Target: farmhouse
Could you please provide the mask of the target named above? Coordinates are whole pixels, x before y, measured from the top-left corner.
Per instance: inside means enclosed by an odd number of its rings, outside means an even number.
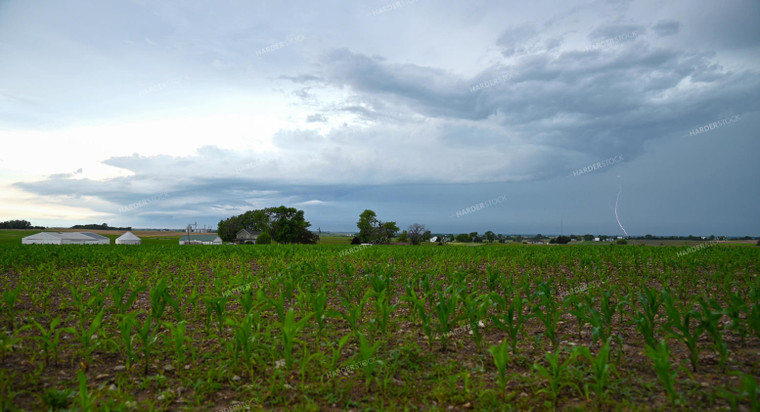
[[[141,240],[138,236],[134,235],[131,231],[127,231],[122,235],[115,240],[116,244],[139,245],[141,244]]]
[[[222,240],[219,236],[211,234],[213,235],[184,235],[180,237],[179,244],[182,245],[190,245],[194,244],[201,245],[221,245],[223,244]]]
[[[22,244],[55,244],[59,245],[72,244],[110,244],[110,238],[90,232],[41,232],[39,233],[22,238]]]
[[[236,233],[236,243],[241,244],[255,244],[258,237],[261,233],[261,231],[255,231],[246,229],[242,229]]]

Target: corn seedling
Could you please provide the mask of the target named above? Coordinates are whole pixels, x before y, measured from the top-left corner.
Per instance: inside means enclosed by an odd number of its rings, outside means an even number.
[[[135,328],[142,343],[142,351],[144,362],[144,375],[148,375],[149,364],[151,352],[157,340],[157,336],[154,334],[151,314],[148,315],[142,325],[137,325]]]
[[[577,385],[568,379],[569,371],[569,366],[578,354],[577,346],[576,349],[572,350],[567,358],[564,362],[560,362],[560,358],[559,351],[546,353],[545,358],[548,366],[544,366],[534,361],[533,368],[539,377],[547,381],[547,386],[538,390],[538,393],[546,393],[551,398],[551,403],[555,408],[561,391],[564,387],[571,387],[581,392]]]
[[[316,338],[315,342],[318,349],[325,324],[325,317],[327,313],[327,289],[323,287],[312,295],[310,302],[310,309],[314,314],[314,318],[317,325]]]
[[[176,369],[180,370],[181,365],[186,361],[186,349],[191,340],[190,338],[186,336],[186,321],[180,321],[175,324],[167,322],[165,325],[170,331],[169,338],[175,353],[176,365]]]
[[[689,350],[690,358],[692,369],[696,372],[697,368],[699,349],[697,342],[699,337],[702,333],[703,329],[699,323],[692,329],[690,320],[694,319],[698,320],[698,312],[691,310],[686,310],[682,311],[676,308],[670,295],[667,291],[663,291],[663,298],[668,318],[668,322],[664,325],[670,334],[684,343]]]
[[[615,366],[609,363],[610,343],[608,340],[600,349],[595,358],[587,347],[579,347],[579,353],[586,357],[591,362],[593,370],[592,381],[584,385],[584,392],[588,400],[591,388],[596,395],[597,399],[597,409],[601,408],[601,406],[607,399],[612,375],[615,371]]]
[[[85,374],[81,370],[77,372],[77,376],[79,383],[79,395],[78,400],[80,408],[84,411],[93,411],[95,406],[90,393],[87,388],[87,383]]]
[[[342,305],[345,309],[345,313],[331,309],[328,313],[331,317],[344,319],[348,324],[353,334],[358,334],[360,323],[363,317],[363,311],[368,299],[368,295],[366,293],[357,304],[353,304],[352,300],[347,296],[341,296],[340,298]]]
[[[385,337],[387,334],[387,328],[391,314],[398,305],[390,305],[387,293],[388,289],[384,289],[379,292],[375,292],[375,321]]]
[[[56,362],[58,357],[58,348],[60,340],[60,335],[63,330],[57,328],[61,321],[61,317],[59,316],[50,322],[49,328],[43,328],[38,322],[34,321],[33,322],[35,326],[40,332],[40,336],[33,337],[41,343],[44,355],[44,365],[48,367],[51,350],[53,354],[53,361]]]
[[[701,329],[702,327],[713,340],[713,346],[716,353],[720,358],[720,364],[725,369],[728,356],[728,350],[727,345],[723,337],[724,332],[720,326],[719,322],[724,313],[722,309],[716,300],[711,298],[709,302],[700,295],[699,300],[701,311],[698,315]]]
[[[162,278],[156,286],[150,289],[149,294],[151,306],[151,317],[159,323],[162,319],[163,314],[167,305],[173,306],[176,315],[180,321],[181,319],[181,311],[176,300],[168,293],[168,287],[164,278]]]
[[[291,368],[293,359],[292,352],[293,344],[296,342],[303,343],[296,338],[297,333],[304,328],[312,314],[308,314],[298,321],[295,321],[295,314],[292,308],[288,310],[285,316],[285,321],[280,324],[281,334],[281,341],[283,345],[283,351],[287,369]]]
[[[21,283],[14,288],[5,290],[2,294],[4,306],[4,311],[6,314],[8,319],[7,321],[9,329],[13,330],[15,326],[15,308],[17,299],[21,291]]]
[[[507,381],[506,371],[506,367],[510,360],[509,349],[507,340],[503,340],[499,345],[493,345],[489,347],[489,352],[492,356],[499,375],[499,383],[502,388],[505,388]]]
[[[114,307],[119,315],[125,315],[130,309],[140,293],[148,288],[144,285],[134,286],[130,278],[123,282],[117,282],[111,285],[111,296]],[[129,289],[132,289],[128,296],[127,293]]]
[[[136,324],[137,312],[130,312],[130,313],[119,315],[119,320],[118,327],[120,334],[120,344],[126,358],[126,368],[129,369],[134,359],[133,338],[132,331]]]
[[[371,345],[364,334],[359,334],[359,352],[358,354],[361,367],[365,376],[365,381],[368,386],[371,381],[371,379],[379,361],[373,359],[377,354],[377,350],[380,346],[380,342],[377,342],[373,345]]]
[[[533,311],[535,317],[539,319],[544,326],[544,332],[554,347],[556,348],[558,344],[558,338],[556,326],[562,314],[552,293],[551,286],[544,282],[540,282],[538,289],[535,293],[540,302],[534,306]]]
[[[332,348],[332,354],[330,366],[331,370],[335,370],[337,368],[338,364],[342,351],[342,349],[351,337],[353,335],[349,334],[342,337],[338,342],[337,346],[334,348]]]
[[[31,325],[24,325],[26,326],[17,329],[6,331],[0,331],[0,359],[4,359],[6,355],[12,352],[13,350],[22,339],[19,334],[30,327],[31,329]]]
[[[435,303],[434,307],[438,322],[437,323],[438,331],[441,337],[443,349],[446,348],[448,341],[449,333],[456,320],[456,311],[459,301],[459,291],[452,285],[447,288],[441,293],[437,294],[437,303]]]
[[[222,332],[225,321],[225,317],[226,305],[229,298],[226,296],[208,296],[203,298],[206,308],[206,329],[208,330],[212,315],[216,315],[216,317],[219,334],[223,333]]]
[[[474,340],[479,349],[482,345],[483,334],[480,327],[481,321],[486,319],[488,309],[490,305],[490,299],[488,295],[479,295],[464,295],[463,304],[468,322],[469,328],[472,332]]]
[[[104,314],[104,310],[100,310],[88,326],[84,322],[80,322],[78,328],[70,327],[64,329],[64,330],[77,336],[78,339],[82,346],[82,352],[84,359],[83,365],[85,371],[87,371],[92,359],[92,354],[94,350],[100,344],[100,340],[96,337],[102,326],[102,321]]]
[[[673,405],[680,403],[680,396],[675,389],[675,379],[677,372],[675,371],[671,371],[671,365],[669,359],[670,354],[669,349],[664,339],[661,339],[656,347],[646,346],[646,354],[653,362],[658,379],[664,388],[671,403]]]
[[[749,312],[747,303],[744,298],[737,293],[735,293],[729,290],[727,293],[727,306],[725,309],[725,314],[728,315],[731,320],[729,328],[740,336],[741,344],[744,347],[747,333],[747,328],[745,325],[745,320],[742,316],[744,313],[748,318]]]

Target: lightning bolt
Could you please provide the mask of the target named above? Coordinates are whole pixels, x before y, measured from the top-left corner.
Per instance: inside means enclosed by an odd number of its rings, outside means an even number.
[[[622,230],[625,234],[627,236],[629,236],[627,232],[621,223],[618,214],[618,208],[620,195],[622,194],[622,181],[620,181],[619,184],[619,191],[617,195],[615,206],[615,210],[614,211],[617,222]],[[620,176],[617,177],[620,178]]]

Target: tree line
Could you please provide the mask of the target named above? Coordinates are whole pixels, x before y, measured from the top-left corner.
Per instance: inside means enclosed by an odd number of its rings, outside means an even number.
[[[304,211],[282,206],[253,210],[221,220],[218,225],[217,233],[223,241],[229,242],[234,241],[238,232],[242,229],[261,232],[257,243],[266,243],[265,239],[270,238],[279,243],[291,243],[314,244],[319,240],[319,235],[312,232],[308,229],[311,225],[304,217]]]
[[[7,221],[0,222],[0,229],[45,229],[45,227],[39,226],[33,226],[29,221],[25,220],[9,220]]]

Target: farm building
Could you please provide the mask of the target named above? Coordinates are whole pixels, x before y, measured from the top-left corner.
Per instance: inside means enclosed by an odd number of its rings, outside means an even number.
[[[242,229],[236,233],[236,243],[243,244],[255,244],[258,237],[261,233],[260,231],[255,231],[246,229]]]
[[[219,236],[211,234],[213,235],[184,235],[180,237],[179,244],[182,245],[192,244],[207,245],[222,245],[222,240]]]
[[[41,232],[39,233],[22,238],[22,244],[56,244],[60,245],[71,244],[110,244],[110,238],[90,232]]]
[[[122,235],[115,240],[116,244],[139,245],[141,244],[141,240],[138,236],[134,235],[131,231],[127,231]]]

